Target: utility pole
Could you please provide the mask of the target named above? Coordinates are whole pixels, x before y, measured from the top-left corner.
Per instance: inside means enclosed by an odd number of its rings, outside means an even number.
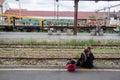
[[[56,16],[56,0],[54,0],[54,22],[55,24]]]
[[[57,4],[57,25],[59,25],[59,20],[58,22],[59,18],[59,0],[56,0]]]
[[[73,32],[73,35],[77,35],[78,2],[79,2],[79,0],[74,0],[74,32]],[[57,3],[59,0],[56,0]],[[67,1],[67,0],[63,0],[63,1]],[[69,1],[69,0],[68,1]],[[58,15],[58,14],[57,15]]]
[[[3,7],[4,6],[0,5],[0,14],[3,14]],[[0,24],[3,24],[3,17],[0,17]]]
[[[0,14],[3,14],[3,5],[0,5]]]
[[[77,24],[78,12],[78,4],[79,0],[74,0],[74,35],[77,35]]]
[[[19,16],[21,16],[21,7],[20,0],[15,0],[18,1],[19,7]]]
[[[3,14],[3,6],[4,0],[0,0],[0,14]]]
[[[106,23],[109,24],[110,23],[110,9],[118,6],[120,6],[120,4],[114,5],[113,6],[104,7],[104,8],[95,11],[98,12],[104,10],[104,16],[105,16],[105,18],[104,18],[104,22],[106,26]],[[106,17],[105,10],[107,10],[107,17]],[[106,20],[109,22],[106,22]],[[108,26],[110,26],[108,25]],[[107,19],[106,19],[107,18]]]
[[[3,14],[3,6],[4,0],[0,0],[0,14]],[[1,24],[3,24],[3,17],[1,17],[0,20],[1,20]]]

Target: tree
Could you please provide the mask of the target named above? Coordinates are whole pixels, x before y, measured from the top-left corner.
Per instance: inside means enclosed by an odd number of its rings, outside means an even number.
[[[94,18],[95,20],[96,16],[93,14],[88,17],[90,18]]]

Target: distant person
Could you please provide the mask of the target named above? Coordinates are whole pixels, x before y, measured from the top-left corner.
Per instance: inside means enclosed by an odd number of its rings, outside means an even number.
[[[120,25],[119,28],[118,33],[120,37]]]
[[[77,67],[92,68],[95,66],[93,66],[94,56],[91,50],[92,49],[89,45],[88,47],[84,49],[84,50],[81,54],[81,55],[76,64]]]

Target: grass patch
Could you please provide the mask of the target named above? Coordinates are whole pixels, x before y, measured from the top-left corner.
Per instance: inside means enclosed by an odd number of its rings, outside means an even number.
[[[80,57],[80,53],[73,53],[73,57],[75,58],[79,58]]]
[[[74,39],[70,40],[57,40],[59,41],[55,40],[57,41],[42,40],[41,41],[33,39],[21,39],[19,40],[0,40],[0,44],[2,45],[3,44],[8,44],[8,45],[12,44],[27,45],[41,44],[42,45],[53,45],[62,46],[66,45],[77,46],[84,46],[82,47],[86,46],[99,45],[120,45],[120,41],[118,40],[96,40],[92,39],[86,40],[78,40]]]
[[[58,61],[56,59],[54,62],[53,60],[53,65],[59,65]]]
[[[108,41],[107,44],[112,45],[120,45],[120,40],[111,40],[113,41]]]

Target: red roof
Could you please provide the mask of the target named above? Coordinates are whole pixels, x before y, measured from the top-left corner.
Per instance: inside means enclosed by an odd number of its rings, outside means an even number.
[[[5,14],[10,14],[19,15],[19,14],[21,11],[21,15],[26,16],[30,16],[43,17],[53,17],[57,15],[57,12],[53,11],[29,11],[24,9],[20,9],[22,10],[20,11],[17,9],[9,9],[11,10],[7,10],[6,9]],[[94,12],[78,12],[78,19],[85,19],[90,18],[88,17],[92,15],[96,16],[96,13]],[[72,11],[59,11],[58,14],[59,17],[69,17],[67,18],[71,17],[74,17],[74,12]],[[100,17],[104,16],[103,15],[103,12],[99,12],[97,15]]]

